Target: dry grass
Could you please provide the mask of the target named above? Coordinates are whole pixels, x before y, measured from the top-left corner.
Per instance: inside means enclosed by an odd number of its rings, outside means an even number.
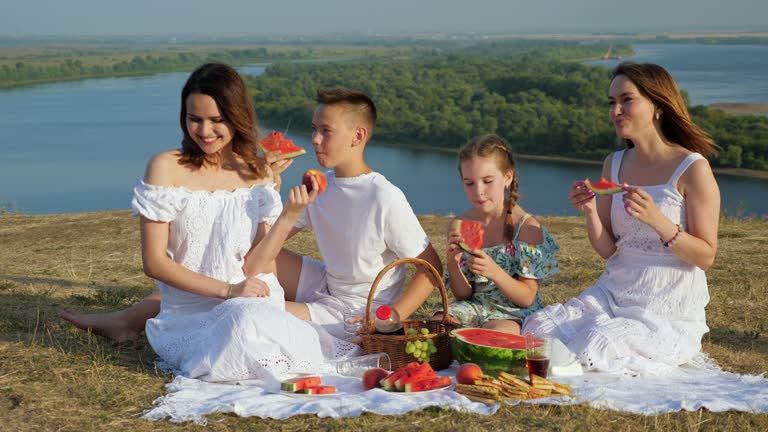
[[[138,222],[124,211],[48,216],[0,215],[0,426],[1,430],[129,430],[133,431],[199,429],[198,425],[143,421],[139,416],[163,391],[170,378],[154,368],[154,354],[145,339],[129,344],[114,344],[73,329],[57,317],[58,310],[64,307],[93,311],[111,310],[129,305],[153,290],[153,283],[142,274],[139,247]],[[208,417],[210,430],[398,430],[617,431],[633,430],[722,431],[768,430],[768,416],[730,412],[717,414],[705,410],[647,417],[581,407],[525,406],[503,407],[493,416],[481,416],[433,408],[401,416],[363,415],[357,418],[336,420],[301,415],[282,421],[214,414]],[[720,235],[720,248],[716,266],[708,272],[712,299],[706,313],[712,330],[705,338],[704,349],[725,369],[743,373],[759,373],[768,370],[768,300],[766,296],[768,237],[768,222],[723,220]],[[562,301],[582,290],[597,278],[604,264],[590,249],[579,219],[564,217],[542,218],[563,248],[559,256],[562,272],[546,284],[544,291],[546,302]],[[426,216],[421,219],[441,255],[445,249],[444,232],[446,217]],[[290,242],[290,248],[317,257],[317,248],[310,234],[302,234]]]

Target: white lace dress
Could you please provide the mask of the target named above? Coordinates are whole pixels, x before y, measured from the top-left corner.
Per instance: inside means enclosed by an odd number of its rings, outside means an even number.
[[[595,285],[564,304],[551,305],[534,314],[525,321],[523,331],[553,335],[566,344],[587,369],[606,371],[657,374],[668,368],[689,362],[700,352],[702,336],[709,330],[705,321],[705,307],[710,300],[704,271],[679,259],[662,244],[657,233],[653,229],[626,213],[619,194],[612,199],[611,220],[618,250],[606,263],[606,269]],[[658,209],[673,222],[687,228],[685,200],[677,190],[677,182],[681,174],[695,161],[704,157],[694,152],[680,164],[666,184],[642,187],[653,199]],[[612,181],[619,183],[618,174],[624,150],[614,154],[612,162]]]
[[[273,274],[257,275],[270,286],[270,296],[265,298],[237,298],[226,301],[187,292],[157,281],[162,297],[160,314],[146,322],[146,335],[152,347],[168,366],[183,375],[208,381],[232,381],[248,379],[267,379],[294,372],[321,372],[329,367],[327,361],[359,352],[357,346],[331,336],[319,327],[295,317],[285,311],[284,291]],[[186,188],[153,186],[143,182],[134,188],[132,204],[135,213],[154,221],[170,222],[168,254],[172,259],[190,270],[230,283],[238,283],[245,278],[242,267],[260,222],[274,223],[283,208],[280,197],[271,184],[226,191],[192,191]]]

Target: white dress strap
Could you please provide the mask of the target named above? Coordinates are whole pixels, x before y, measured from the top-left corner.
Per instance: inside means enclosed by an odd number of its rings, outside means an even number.
[[[514,236],[513,241],[518,239],[518,237],[522,227],[527,219],[531,217],[531,214],[527,213],[519,220],[518,226]]]
[[[617,184],[619,184],[618,176],[620,167],[622,162],[625,151],[624,149],[614,153],[613,156],[611,166],[611,181]]]
[[[705,159],[702,155],[698,153],[691,153],[681,162],[671,176],[668,182],[670,184],[674,187],[677,188],[677,183],[680,177],[691,164],[700,159]]]

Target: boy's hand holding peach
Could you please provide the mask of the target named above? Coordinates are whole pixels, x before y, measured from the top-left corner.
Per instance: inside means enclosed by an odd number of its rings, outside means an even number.
[[[288,194],[288,198],[283,211],[286,215],[293,218],[297,218],[308,205],[315,200],[319,193],[319,186],[316,178],[312,176],[311,181],[312,185],[311,192],[307,190],[307,186],[303,184],[293,187]]]

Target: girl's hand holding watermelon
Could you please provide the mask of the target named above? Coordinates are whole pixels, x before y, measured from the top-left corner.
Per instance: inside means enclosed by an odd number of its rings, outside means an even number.
[[[484,277],[494,282],[507,273],[496,263],[496,261],[487,255],[486,252],[481,249],[477,249],[472,252],[467,261],[470,271],[476,275]]]
[[[462,241],[462,237],[459,231],[455,230],[449,232],[448,237],[448,244],[447,265],[453,264],[458,265],[460,261],[463,251],[458,244]]]

